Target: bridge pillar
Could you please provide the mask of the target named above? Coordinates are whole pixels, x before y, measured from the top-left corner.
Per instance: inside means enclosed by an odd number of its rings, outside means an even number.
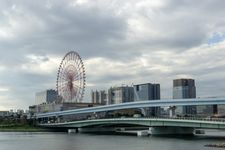
[[[153,127],[151,128],[150,129],[150,133],[153,135],[173,135],[171,134],[176,135],[193,135],[194,133],[194,128],[186,127]]]
[[[74,128],[72,129],[68,129],[68,133],[78,133],[78,131],[79,133],[78,128]]]

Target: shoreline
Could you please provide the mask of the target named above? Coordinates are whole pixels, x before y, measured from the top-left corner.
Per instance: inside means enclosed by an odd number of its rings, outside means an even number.
[[[21,129],[13,128],[9,129],[5,128],[6,129],[0,129],[0,132],[49,132],[49,130],[45,129],[35,129],[37,128],[32,129],[20,128]]]
[[[218,144],[206,144],[205,147],[209,147],[218,148],[225,148],[225,143],[220,143]]]
[[[49,130],[33,126],[29,125],[7,125],[3,126],[0,126],[0,132],[45,132],[49,131]]]

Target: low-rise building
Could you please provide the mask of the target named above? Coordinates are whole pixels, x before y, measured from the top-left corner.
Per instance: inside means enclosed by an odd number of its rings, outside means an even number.
[[[44,104],[30,106],[29,109],[30,114],[39,113],[51,112],[60,111],[75,109],[85,108],[90,107],[102,106],[101,104],[91,103],[73,103],[66,102],[62,103],[48,103],[50,104],[42,103]]]
[[[9,116],[10,112],[9,114],[9,111],[0,111],[0,117],[4,117]]]

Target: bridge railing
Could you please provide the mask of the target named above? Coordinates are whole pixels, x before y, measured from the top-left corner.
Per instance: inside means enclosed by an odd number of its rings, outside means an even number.
[[[100,118],[94,118],[84,119],[86,118],[80,119],[65,120],[61,121],[47,121],[40,123],[43,124],[60,123],[73,122],[77,121],[92,120],[110,119],[114,119],[116,120],[121,119],[121,120],[125,119],[123,120],[130,119],[138,119],[136,120],[143,119],[157,119],[155,120],[159,119],[174,120],[185,120],[202,121],[219,122],[225,122],[225,118],[208,118],[192,117],[117,117],[111,118],[104,117]]]
[[[185,120],[191,120],[202,121],[206,121],[221,122],[225,122],[225,118],[209,118],[195,117],[147,117],[149,118],[153,118],[158,119],[156,118],[161,119],[170,119]]]

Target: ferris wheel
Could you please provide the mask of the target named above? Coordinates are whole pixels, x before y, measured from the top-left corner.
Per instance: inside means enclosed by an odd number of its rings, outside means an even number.
[[[64,57],[61,62],[58,70],[56,87],[58,94],[62,99],[63,102],[82,102],[83,97],[85,88],[85,70],[84,65],[80,56],[77,52],[71,51],[72,52],[68,52]]]

